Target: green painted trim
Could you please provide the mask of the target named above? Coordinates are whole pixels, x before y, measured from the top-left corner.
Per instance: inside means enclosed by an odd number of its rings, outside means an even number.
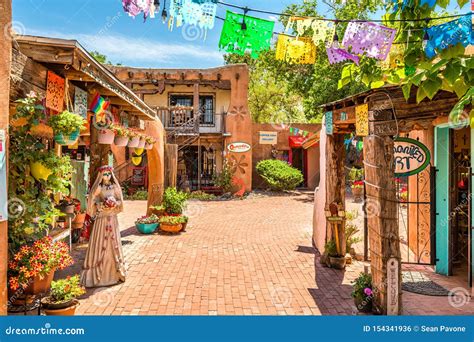
[[[449,188],[450,176],[449,172],[450,166],[450,127],[436,127],[434,141],[434,163],[437,170],[436,175],[436,216],[435,220],[436,236],[436,273],[446,275],[450,275],[450,265],[449,261],[450,253],[450,204],[449,197],[450,193]]]
[[[413,144],[417,146],[423,150],[426,156],[426,160],[425,161],[421,166],[414,170],[408,172],[400,173],[395,173],[395,176],[399,177],[410,176],[417,174],[424,170],[430,163],[431,159],[431,155],[429,149],[423,144],[417,140],[409,138],[403,137],[398,137],[393,140],[396,142],[400,141],[401,142],[405,142]]]

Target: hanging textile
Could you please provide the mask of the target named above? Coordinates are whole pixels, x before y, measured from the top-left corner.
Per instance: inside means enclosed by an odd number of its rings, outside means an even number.
[[[169,10],[170,19],[169,20],[169,28],[172,29],[173,25],[173,23],[176,23],[176,27],[178,27],[182,26],[183,22],[183,0],[171,0]]]
[[[362,105],[356,106],[355,110],[356,124],[356,135],[359,136],[367,136],[369,132],[368,115],[368,104],[364,104]]]
[[[384,26],[369,22],[350,22],[345,32],[342,44],[345,48],[355,54],[365,55],[382,60],[386,59],[391,47],[396,34],[396,30]]]
[[[233,53],[243,55],[247,52],[249,52],[252,58],[257,58],[260,52],[269,49],[274,27],[274,22],[235,13],[227,11],[226,17],[221,34],[219,45],[219,48],[229,53]],[[243,21],[246,23],[243,30],[242,25]]]
[[[74,104],[74,112],[84,118],[87,118],[88,106],[88,93],[80,88],[79,87],[75,87]]]
[[[276,60],[284,60],[290,63],[301,64],[314,64],[316,59],[316,47],[312,42],[311,38],[307,37],[296,37],[296,38],[284,35],[279,35],[277,43],[276,52]]]
[[[466,47],[470,44],[474,44],[474,36],[472,26],[472,15],[466,15],[455,20],[439,25],[433,26],[425,30],[429,38],[425,48],[425,53],[428,58],[432,58],[436,56],[436,54],[450,47],[455,46],[458,44],[462,44],[462,46]]]
[[[299,36],[301,36],[305,34],[308,29],[310,29],[313,21],[313,19],[297,19],[296,22],[297,32]]]
[[[326,50],[328,55],[329,63],[333,64],[349,60],[351,60],[357,64],[358,66],[360,59],[357,55],[354,55],[350,53],[343,49],[330,47],[326,47]]]
[[[129,16],[135,17],[136,16],[141,13],[143,13],[144,21],[150,15],[150,11],[152,6],[153,6],[153,0],[122,0],[122,5],[125,12],[129,14]]]
[[[190,25],[197,25],[202,28],[207,29],[212,29],[214,26],[215,17],[217,12],[217,4],[210,0],[206,1],[197,2],[194,0],[185,0],[182,4],[182,14],[183,22]]]
[[[330,45],[333,41],[336,30],[336,26],[334,23],[330,23],[326,21],[314,20],[312,24],[313,36],[312,38],[315,45],[319,44],[321,42],[326,42]]]
[[[326,134],[329,135],[333,135],[333,112],[331,111],[329,111],[325,113],[325,118]]]
[[[48,71],[47,76],[46,102],[46,107],[57,112],[63,112],[65,89],[65,80],[61,77],[50,71]]]

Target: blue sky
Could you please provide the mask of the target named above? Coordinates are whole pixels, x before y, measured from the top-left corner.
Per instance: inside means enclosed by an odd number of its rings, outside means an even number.
[[[196,31],[194,27],[175,28],[171,33],[162,22],[160,18],[150,19],[143,23],[142,17],[133,18],[124,13],[120,0],[13,0],[13,26],[16,32],[27,34],[78,40],[84,47],[90,50],[97,50],[106,55],[112,62],[132,66],[163,68],[203,68],[223,65],[222,52],[217,48],[223,21],[216,20],[216,27],[208,32],[205,41],[202,32]],[[227,0],[228,3],[279,12],[289,4],[304,0]],[[262,14],[248,13],[265,19],[278,20],[274,16]],[[218,15],[224,18],[226,8],[220,5]],[[276,31],[282,31],[277,26]]]

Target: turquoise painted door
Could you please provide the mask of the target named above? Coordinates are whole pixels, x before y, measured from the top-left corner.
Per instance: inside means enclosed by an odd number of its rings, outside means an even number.
[[[449,175],[450,163],[450,129],[447,127],[435,127],[435,156],[434,161],[437,172],[435,181],[436,187],[436,272],[445,275],[449,275],[451,271],[449,259],[450,253],[450,222],[449,217],[450,213],[449,192],[450,179]]]

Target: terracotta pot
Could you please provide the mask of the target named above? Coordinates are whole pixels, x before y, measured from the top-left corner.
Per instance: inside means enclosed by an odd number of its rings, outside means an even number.
[[[125,136],[120,136],[116,135],[114,139],[114,144],[117,146],[123,146],[121,147],[127,146],[129,141],[129,137]]]
[[[165,214],[165,210],[163,209],[159,210],[153,209],[152,208],[151,213],[159,217],[164,215]]]
[[[86,215],[86,213],[78,213],[75,217],[73,221],[72,220],[73,225],[75,223],[80,224],[84,224],[85,219]]]
[[[107,129],[102,129],[98,131],[98,137],[97,135],[98,143],[101,144],[107,144],[109,145],[113,143],[114,142],[115,134],[113,130]]]
[[[346,264],[346,261],[345,257],[333,257],[329,256],[329,259],[331,267],[337,269],[344,269]]]
[[[186,222],[182,224],[182,231],[185,231],[187,226],[188,222]]]
[[[166,232],[175,233],[177,233],[181,231],[182,229],[182,224],[174,224],[160,223],[160,229]]]
[[[142,140],[141,138],[137,147],[138,148],[144,148],[146,143],[146,141],[143,137]]]
[[[140,141],[140,137],[132,137],[129,141],[127,146],[130,148],[134,148],[138,147]]]
[[[75,315],[76,308],[78,307],[79,303],[77,300],[74,300],[71,306],[65,308],[59,309],[48,309],[46,308],[43,310],[46,315],[55,316],[71,316]]]
[[[34,277],[32,283],[26,288],[24,292],[25,294],[36,295],[43,293],[46,293],[50,288],[51,283],[54,277],[54,275],[55,271],[53,270],[42,278],[38,275]]]

